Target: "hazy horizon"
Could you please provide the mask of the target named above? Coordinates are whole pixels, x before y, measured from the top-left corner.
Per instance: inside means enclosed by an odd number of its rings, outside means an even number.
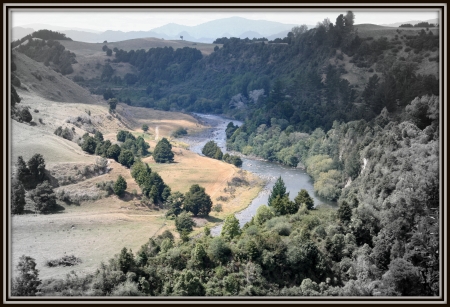
[[[279,22],[285,24],[294,24],[298,25],[305,24],[312,26],[328,17],[333,24],[338,15],[347,13],[345,8],[338,10],[306,11],[282,12],[284,11],[272,12],[208,12],[204,11],[192,12],[156,11],[140,12],[104,12],[93,11],[85,12],[37,11],[31,12],[27,10],[12,10],[11,21],[12,27],[25,27],[35,24],[45,24],[57,27],[63,27],[78,30],[91,30],[101,32],[108,30],[129,32],[130,31],[148,31],[172,23],[189,27],[220,19],[234,17],[240,17],[252,20],[262,20]],[[379,25],[418,20],[427,20],[440,17],[437,10],[431,11],[423,10],[419,12],[418,10],[405,10],[380,11],[370,10],[352,10],[355,15],[355,24],[361,24],[370,23]]]

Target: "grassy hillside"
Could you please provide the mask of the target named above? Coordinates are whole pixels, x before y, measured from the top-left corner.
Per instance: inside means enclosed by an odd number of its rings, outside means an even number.
[[[24,96],[26,92],[36,95],[51,101],[60,102],[78,102],[92,104],[99,101],[89,93],[89,91],[81,87],[66,77],[56,72],[42,63],[36,62],[20,52],[13,52],[13,56],[15,56],[14,62],[17,67],[15,74],[21,82],[21,87],[16,89],[19,91],[24,90]]]
[[[208,55],[212,53],[216,45],[221,46],[220,44],[215,44],[197,43],[179,40],[174,41],[155,38],[141,38],[117,42],[109,43],[89,43],[65,40],[60,42],[66,49],[76,54],[78,63],[73,65],[74,71],[70,76],[81,76],[86,79],[90,79],[100,77],[102,71],[101,66],[108,62],[115,71],[115,75],[119,76],[123,78],[127,73],[137,73],[137,69],[128,63],[112,63],[108,60],[113,60],[115,56],[108,56],[102,49],[105,44],[111,49],[122,49],[126,51],[143,49],[148,50],[149,48],[166,47],[171,47],[175,49],[187,47],[199,49],[203,55]]]
[[[372,37],[375,39],[384,36],[389,38],[393,38],[397,34],[416,35],[423,28],[409,28],[387,27],[378,25],[370,24],[359,24],[354,26],[358,31],[358,35],[362,38]],[[438,28],[429,28],[434,34],[438,34]]]
[[[100,131],[113,143],[117,143],[116,135],[119,130],[128,130],[137,135],[143,135],[141,128],[143,124],[149,125],[149,130],[144,136],[152,151],[156,144],[155,138],[169,137],[178,128],[183,127],[191,134],[206,128],[190,115],[176,112],[168,112],[119,104],[114,114],[109,113],[107,104],[103,97],[92,95],[69,79],[18,52],[15,58],[17,69],[14,73],[22,83],[16,88],[21,100],[19,107],[28,108],[33,118],[29,124],[12,121],[11,132],[12,137],[11,160],[14,173],[18,156],[22,156],[26,162],[36,153],[42,154],[56,193],[62,192],[74,199],[79,199],[79,205],[58,201],[58,210],[55,214],[34,216],[32,200],[27,196],[26,214],[12,217],[12,257],[14,268],[21,254],[31,255],[36,259],[41,278],[64,277],[73,267],[51,268],[45,266],[45,261],[73,254],[84,262],[75,268],[78,274],[93,272],[102,261],[106,261],[123,246],[136,250],[150,238],[168,229],[174,231],[174,222],[164,219],[164,211],[142,205],[140,189],[130,174],[130,170],[111,159],[108,163],[109,172],[104,174],[92,172],[96,156],[87,154],[76,142],[86,132]],[[175,164],[155,164],[151,157],[143,159],[171,186],[173,191],[186,192],[192,184],[197,183],[205,187],[216,205],[217,195],[222,195],[228,181],[235,176],[243,176],[253,183],[251,187],[237,188],[238,197],[231,197],[229,201],[221,202],[224,210],[220,213],[214,213],[210,219],[197,219],[198,225],[221,221],[224,215],[243,208],[256,196],[260,188],[260,181],[249,174],[239,174],[239,169],[229,164],[196,155],[186,150],[186,145],[174,142]],[[119,175],[124,177],[128,186],[124,197],[110,196],[106,198],[96,184],[107,181],[115,181]],[[75,133],[72,142],[53,133],[60,126],[71,130]]]
[[[88,43],[73,41],[61,41],[59,42],[69,50],[78,54],[78,53],[90,51],[100,51],[106,53],[101,49],[105,44],[111,49],[118,48],[126,51],[142,49],[146,49],[160,47],[171,47],[175,49],[187,47],[199,49],[205,56],[212,53],[216,45],[221,46],[220,44],[215,44],[199,43],[182,40],[167,40],[150,37],[148,38],[144,38],[132,39],[118,42],[102,43]]]

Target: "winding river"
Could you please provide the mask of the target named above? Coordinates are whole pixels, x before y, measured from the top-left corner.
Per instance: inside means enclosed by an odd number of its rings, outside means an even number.
[[[299,168],[293,168],[277,163],[270,162],[245,156],[241,156],[243,163],[242,169],[249,171],[266,180],[266,185],[248,207],[236,214],[241,226],[241,227],[255,215],[258,207],[266,204],[271,190],[277,178],[281,176],[286,186],[287,191],[291,200],[293,200],[301,189],[306,189],[313,199],[316,206],[320,204],[326,204],[335,207],[336,203],[324,199],[317,196],[314,192],[313,183],[309,175],[303,170]],[[226,151],[226,135],[225,131],[226,127],[230,121],[237,125],[242,125],[242,122],[228,119],[216,115],[198,114],[193,114],[203,123],[211,127],[199,134],[186,136],[180,140],[190,145],[189,149],[201,155],[202,147],[210,140],[214,140],[225,154]],[[211,229],[212,236],[220,234],[222,224]]]

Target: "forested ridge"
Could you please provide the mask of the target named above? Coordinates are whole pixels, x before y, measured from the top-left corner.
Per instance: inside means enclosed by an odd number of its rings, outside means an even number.
[[[193,228],[183,206],[184,195],[171,195],[169,212],[176,221],[181,240],[176,240],[169,230],[150,240],[137,251],[123,249],[106,264],[102,263],[96,272],[82,277],[70,273],[65,279],[51,279],[41,282],[38,295],[155,296],[440,296],[439,236],[440,232],[439,150],[440,146],[439,105],[439,83],[435,75],[420,74],[418,66],[422,61],[438,61],[431,54],[439,48],[439,37],[423,29],[415,35],[405,35],[399,30],[393,38],[360,38],[353,24],[354,14],[350,12],[338,17],[333,25],[327,18],[311,31],[302,26],[294,28],[285,39],[272,42],[231,38],[217,39],[223,46],[206,57],[194,48],[159,48],[132,51],[114,50],[113,62],[130,62],[140,73],[126,75],[124,79],[115,76],[111,66],[105,65],[101,80],[96,80],[94,91],[104,91],[110,99],[114,97],[129,104],[160,109],[225,114],[245,121],[240,127],[229,124],[226,131],[228,149],[295,167],[302,166],[313,177],[315,193],[339,204],[338,211],[322,205],[313,207],[307,194],[301,190],[293,203],[283,192],[281,179],[271,195],[278,194],[268,206],[261,206],[254,217],[241,230],[234,215],[226,217],[221,235],[212,238],[208,227],[197,237],[187,237],[185,230]],[[370,76],[364,85],[353,84],[345,78],[344,60],[348,60]],[[114,86],[122,86],[121,92],[110,90]],[[212,143],[211,157],[218,151]],[[88,80],[79,82],[88,87]],[[407,51],[408,57],[399,54]]]

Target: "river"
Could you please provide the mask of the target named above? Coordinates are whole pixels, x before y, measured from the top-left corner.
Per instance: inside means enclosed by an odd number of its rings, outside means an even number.
[[[291,200],[293,200],[301,189],[305,189],[313,199],[315,205],[324,204],[336,207],[336,203],[324,199],[318,196],[314,192],[312,178],[302,169],[285,166],[281,164],[262,160],[245,156],[240,156],[243,162],[242,169],[249,171],[266,180],[266,185],[248,207],[236,214],[241,227],[255,215],[258,207],[266,204],[271,190],[275,182],[280,175],[283,180],[287,191]],[[220,116],[194,113],[194,115],[205,124],[211,127],[201,133],[187,136],[182,138],[181,141],[190,144],[189,149],[201,155],[202,147],[210,140],[214,140],[225,154],[226,151],[226,135],[225,131],[226,127],[230,121],[235,125],[241,126],[243,122],[227,119]],[[211,229],[212,236],[220,234],[222,224]]]

